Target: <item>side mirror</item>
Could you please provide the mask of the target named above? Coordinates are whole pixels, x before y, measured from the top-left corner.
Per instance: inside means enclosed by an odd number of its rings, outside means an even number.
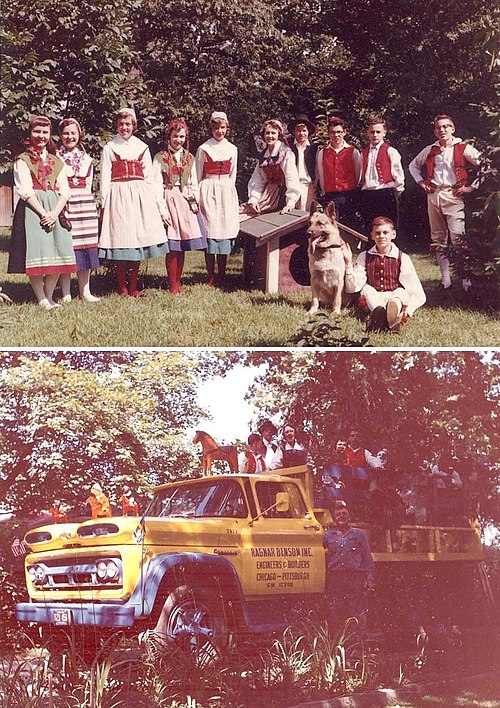
[[[288,492],[278,492],[276,495],[276,502],[274,506],[278,512],[284,512],[284,513],[288,512],[290,505],[289,495]]]

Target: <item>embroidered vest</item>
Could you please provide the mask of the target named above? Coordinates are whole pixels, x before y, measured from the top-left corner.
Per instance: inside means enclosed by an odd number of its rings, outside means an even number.
[[[173,157],[173,154],[168,150],[161,151],[153,158],[160,163],[164,187],[170,189],[174,186],[178,186],[181,191],[187,186],[190,178],[194,158],[192,154],[183,149],[180,163],[177,163]]]
[[[23,153],[18,157],[25,162],[29,167],[32,180],[32,185],[35,190],[48,191],[55,191],[55,186],[57,179],[63,168],[64,164],[61,159],[56,156],[49,153],[47,155],[47,161],[45,164],[41,158],[35,161],[27,153]]]
[[[144,180],[144,168],[142,160],[147,148],[146,148],[137,159],[123,159],[116,153],[112,151],[115,158],[111,163],[111,182],[123,181]]]
[[[394,290],[400,287],[399,278],[401,267],[401,252],[400,250],[397,259],[369,253],[366,256],[366,264],[367,282],[378,291],[385,292]]]
[[[68,177],[68,184],[71,189],[81,189],[86,187],[86,181],[89,176],[92,169],[92,163],[90,163],[86,175],[82,176],[76,174],[72,177]]]
[[[353,157],[355,148],[351,145],[337,153],[336,151],[330,148],[323,149],[322,156],[322,161],[324,181],[323,192],[336,192],[347,191],[355,189],[357,185],[354,157]]]
[[[375,164],[378,180],[382,185],[394,181],[394,178],[392,174],[390,157],[388,153],[389,143],[383,142],[378,150]],[[368,160],[370,148],[368,147],[361,151],[363,161],[363,165],[362,169],[363,179],[366,179],[366,174],[368,166]]]
[[[461,142],[453,145],[453,165],[455,173],[457,187],[465,185],[468,178],[468,173],[465,165],[467,161],[464,154],[467,143]],[[435,161],[435,157],[442,152],[441,147],[437,145],[432,145],[429,153],[426,159],[425,165],[426,173],[426,182],[431,183],[434,175]]]
[[[280,186],[285,184],[285,176],[282,167],[282,163],[284,162],[286,155],[291,149],[282,143],[277,154],[275,157],[265,157],[265,150],[260,156],[259,161],[259,165],[265,173],[268,184],[280,185]]]
[[[230,174],[232,162],[230,158],[225,160],[215,161],[205,151],[205,160],[203,168],[204,175],[215,175],[219,176],[224,175]]]

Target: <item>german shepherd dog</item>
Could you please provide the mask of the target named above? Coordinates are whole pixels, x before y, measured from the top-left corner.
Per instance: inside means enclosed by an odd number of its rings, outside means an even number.
[[[340,313],[344,283],[345,265],[342,247],[344,242],[340,235],[339,228],[336,221],[334,202],[329,202],[323,213],[317,211],[316,204],[311,203],[309,226],[307,233],[309,238],[308,257],[311,281],[312,303],[308,314],[313,314],[318,311],[320,302],[330,307],[336,314]]]

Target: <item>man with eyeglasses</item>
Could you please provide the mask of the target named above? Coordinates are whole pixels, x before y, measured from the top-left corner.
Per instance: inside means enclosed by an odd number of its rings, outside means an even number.
[[[316,161],[316,169],[319,185],[323,196],[321,200],[324,207],[331,201],[335,203],[336,217],[341,224],[356,228],[358,219],[356,212],[358,207],[359,195],[358,188],[361,176],[362,160],[359,150],[345,141],[348,130],[346,122],[341,118],[334,116],[329,119],[328,126],[329,143],[318,151]]]
[[[451,286],[450,265],[448,251],[449,244],[457,248],[463,247],[463,237],[465,233],[465,219],[464,196],[478,187],[479,179],[469,179],[469,170],[479,168],[480,154],[472,145],[455,136],[455,125],[450,115],[440,114],[434,120],[434,131],[437,141],[422,150],[409,165],[411,175],[427,195],[427,204],[431,235],[431,251],[435,252],[441,275],[441,288],[447,291]],[[471,282],[464,278],[461,284],[465,290]]]

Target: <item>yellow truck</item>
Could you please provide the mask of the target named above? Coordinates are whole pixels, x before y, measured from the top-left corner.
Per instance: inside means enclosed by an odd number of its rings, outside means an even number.
[[[132,635],[149,630],[180,643],[193,651],[210,651],[224,646],[232,638],[275,631],[290,624],[298,599],[322,600],[325,587],[326,556],[323,544],[324,528],[331,520],[328,510],[313,507],[312,476],[305,466],[256,475],[226,474],[159,485],[143,516],[110,518],[39,527],[27,533],[24,540],[30,551],[25,560],[26,579],[30,601],[16,604],[17,618],[23,622],[38,623],[46,637],[61,638],[71,629],[78,642],[91,648],[119,630]],[[475,530],[408,526],[371,534],[371,548],[376,565],[398,562],[479,561],[482,557],[480,540]]]

